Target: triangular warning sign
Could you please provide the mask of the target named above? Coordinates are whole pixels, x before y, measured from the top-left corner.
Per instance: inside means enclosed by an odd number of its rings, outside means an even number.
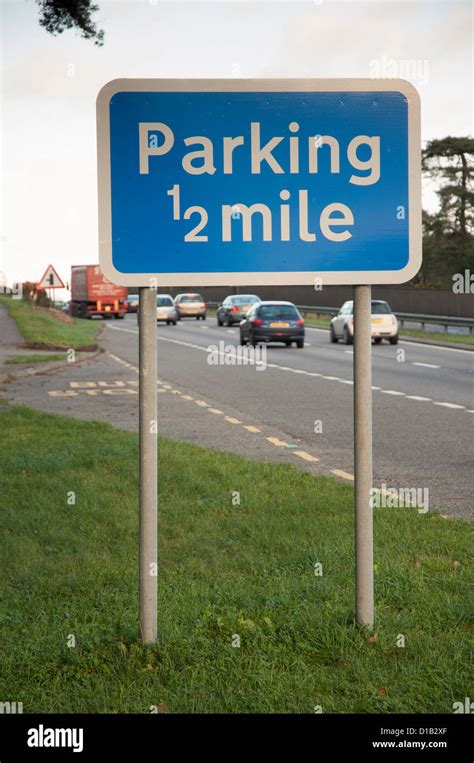
[[[37,289],[61,288],[65,288],[64,284],[55,270],[52,265],[49,265],[40,281],[37,285]]]

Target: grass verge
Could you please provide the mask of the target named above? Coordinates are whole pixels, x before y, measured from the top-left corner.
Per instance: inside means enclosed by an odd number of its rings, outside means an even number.
[[[451,333],[446,334],[441,332],[424,332],[420,330],[404,328],[400,330],[400,335],[403,336],[421,338],[438,342],[447,343],[453,343],[463,345],[474,345],[474,335],[462,335]]]
[[[6,364],[10,364],[14,365],[19,364],[33,364],[45,362],[60,361],[68,359],[66,353],[58,353],[56,354],[27,354],[10,357],[6,360]]]
[[[416,329],[403,328],[399,330],[400,336],[414,337],[422,339],[431,340],[437,342],[463,344],[474,345],[474,335],[462,335],[451,333],[446,334],[441,332],[424,331]],[[330,319],[320,318],[321,319],[307,318],[305,320],[306,325],[311,326],[316,326],[324,328],[329,328],[330,323]]]
[[[28,346],[37,349],[57,349],[72,348],[78,350],[97,350],[96,336],[102,327],[102,323],[85,319],[74,319],[67,323],[53,316],[52,312],[33,306],[25,301],[13,299],[9,297],[0,296],[0,305],[6,307],[10,316],[14,319],[20,332]]]
[[[162,712],[280,712],[312,713],[319,703],[324,712],[452,712],[452,703],[469,695],[469,524],[407,509],[384,509],[375,513],[377,632],[373,638],[353,625],[354,582],[352,487],[325,477],[316,478],[289,465],[267,464],[167,440],[160,440],[160,558],[159,645],[142,647],[137,638],[137,435],[101,423],[81,422],[16,406],[0,412],[3,487],[0,498],[3,556],[0,673],[0,698],[24,703],[24,712],[149,712],[154,705]],[[240,506],[232,506],[232,491],[240,491]],[[315,576],[316,562],[322,563],[323,576]]]

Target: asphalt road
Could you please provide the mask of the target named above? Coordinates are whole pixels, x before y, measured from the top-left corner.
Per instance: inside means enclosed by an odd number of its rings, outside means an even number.
[[[181,399],[187,395],[209,412],[202,427],[189,436],[187,429],[193,419],[187,408],[177,405],[173,417],[165,415],[165,434],[255,456],[253,448],[237,429],[244,427],[247,434],[254,428],[262,432],[267,429],[278,434],[265,437],[265,458],[272,449],[277,459],[285,452],[285,458],[303,466],[314,463],[318,471],[335,472],[345,480],[353,474],[352,408],[352,348],[341,344],[331,345],[326,330],[307,328],[307,344],[303,350],[274,345],[267,348],[266,368],[250,365],[209,364],[212,348],[219,348],[221,361],[228,350],[218,343],[235,347],[238,343],[238,326],[217,328],[214,317],[205,321],[183,320],[176,326],[158,326],[158,372],[160,380]],[[472,519],[474,391],[474,353],[468,350],[443,348],[402,341],[398,346],[373,345],[374,487],[428,488],[430,507],[450,515]],[[138,330],[135,316],[127,316],[125,321],[106,323],[102,343],[115,359],[136,366],[138,362]],[[223,432],[222,423],[226,416],[239,422]],[[162,396],[159,400],[162,415],[168,406]]]

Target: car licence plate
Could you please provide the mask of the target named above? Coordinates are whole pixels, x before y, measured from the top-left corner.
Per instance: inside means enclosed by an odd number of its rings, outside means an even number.
[[[375,324],[379,324],[383,323],[383,319],[372,319],[372,323],[373,325]]]
[[[285,322],[272,322],[274,323],[270,323],[270,327],[273,328],[285,328],[289,327],[289,323]]]
[[[109,307],[111,306],[105,306],[105,311],[108,312],[109,312],[111,308]]]

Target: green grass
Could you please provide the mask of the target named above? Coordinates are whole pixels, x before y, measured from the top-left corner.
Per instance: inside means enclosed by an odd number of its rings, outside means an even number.
[[[46,311],[21,300],[0,296],[0,305],[6,307],[10,316],[14,319],[21,334],[28,345],[37,349],[53,349],[72,348],[77,350],[96,349],[97,345],[95,338],[98,332],[102,327],[102,323],[85,319],[73,319],[73,323],[66,323],[54,317]]]
[[[424,331],[417,329],[402,328],[400,331],[400,336],[414,337],[424,339],[430,339],[434,341],[445,342],[452,342],[460,344],[474,344],[474,335],[461,335],[450,333],[446,334],[439,332]],[[325,328],[329,328],[330,318],[317,318],[306,317],[305,320],[306,325],[311,326],[317,326]]]
[[[46,362],[59,361],[66,360],[68,356],[64,353],[59,354],[27,354],[10,357],[10,358],[6,360],[6,364],[30,364]]]
[[[469,695],[469,554],[471,525],[410,509],[379,509],[375,516],[377,638],[372,640],[353,623],[354,580],[352,487],[329,478],[316,478],[289,465],[267,464],[167,440],[160,441],[160,550],[159,645],[142,647],[137,638],[137,565],[138,527],[137,436],[101,423],[76,421],[17,406],[0,412],[3,481],[1,494],[2,616],[0,627],[0,698],[24,703],[24,712],[149,712],[152,704],[170,712],[311,712],[320,703],[324,712],[452,712],[452,703]],[[231,491],[240,491],[241,506],[232,506]],[[323,564],[323,577],[314,576],[315,561]],[[76,492],[76,505],[67,505],[68,491]],[[233,634],[240,635],[241,648],[232,647]],[[396,646],[399,634],[405,635],[406,648]],[[66,645],[70,633],[76,637],[75,649]]]
[[[420,330],[403,328],[400,332],[401,336],[416,337],[426,339],[430,339],[434,341],[454,343],[457,344],[474,345],[474,335],[462,335],[451,333],[446,334],[441,332],[424,332]]]

